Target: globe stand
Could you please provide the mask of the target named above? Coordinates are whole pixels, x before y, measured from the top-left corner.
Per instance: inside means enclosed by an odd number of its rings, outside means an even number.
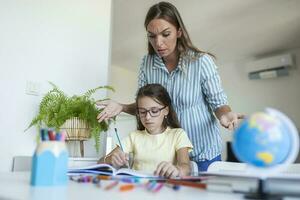
[[[258,187],[257,192],[253,193],[249,193],[244,196],[247,199],[256,199],[273,200],[282,200],[282,196],[281,195],[277,195],[271,194],[265,192],[265,179],[260,178],[258,181]]]

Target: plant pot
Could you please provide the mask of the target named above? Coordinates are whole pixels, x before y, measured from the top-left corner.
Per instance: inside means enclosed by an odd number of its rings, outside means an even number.
[[[88,140],[91,136],[90,129],[89,127],[84,120],[82,120],[76,117],[75,117],[68,120],[62,125],[60,129],[66,131],[66,141],[84,141]]]
[[[91,135],[90,129],[89,127],[84,120],[82,120],[76,117],[75,117],[68,120],[61,126],[60,130],[66,132],[66,141],[67,143],[74,141],[76,146],[76,141],[79,141],[80,143],[80,156],[83,157],[84,157],[84,146],[83,142],[89,139],[90,139]],[[72,156],[76,157],[76,148],[74,155],[71,154],[73,154],[71,150],[69,149],[69,151],[71,155]],[[71,148],[70,145],[73,146],[70,143],[69,147],[70,149]]]

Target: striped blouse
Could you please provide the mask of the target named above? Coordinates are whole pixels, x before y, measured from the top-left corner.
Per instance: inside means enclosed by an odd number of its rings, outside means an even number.
[[[158,83],[164,86],[169,93],[175,110],[177,114],[182,127],[187,133],[194,147],[193,152],[190,153],[190,158],[197,162],[206,160],[210,160],[221,154],[222,146],[218,121],[214,115],[213,111],[220,106],[227,104],[227,98],[221,86],[220,76],[217,72],[217,67],[212,59],[209,55],[202,55],[195,59],[180,58],[177,68],[171,72],[168,71],[161,58],[155,54],[156,55],[148,55],[144,56],[139,72],[138,83],[139,88],[147,84],[154,83]]]

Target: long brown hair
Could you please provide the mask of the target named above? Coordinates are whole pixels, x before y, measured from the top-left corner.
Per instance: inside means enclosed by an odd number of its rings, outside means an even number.
[[[162,85],[158,84],[147,84],[139,89],[137,94],[136,101],[136,105],[138,108],[138,100],[143,97],[149,97],[159,104],[165,106],[169,108],[169,112],[165,119],[164,118],[163,125],[165,129],[168,125],[172,128],[181,128],[177,115],[172,105],[171,99],[167,91]],[[138,112],[136,115],[137,121],[137,130],[144,130],[145,128],[141,122]]]
[[[176,48],[180,55],[189,55],[189,50],[191,50],[196,54],[200,55],[207,54],[212,55],[210,56],[215,57],[214,55],[208,52],[203,51],[194,46],[191,40],[187,31],[180,15],[176,7],[170,3],[168,2],[160,2],[149,8],[151,9],[149,9],[144,22],[144,26],[147,31],[147,27],[151,20],[156,19],[163,19],[167,21],[176,27],[177,30],[181,29],[182,33],[181,37],[177,38],[177,43]],[[154,55],[156,53],[150,42],[148,40],[148,52],[150,55]]]

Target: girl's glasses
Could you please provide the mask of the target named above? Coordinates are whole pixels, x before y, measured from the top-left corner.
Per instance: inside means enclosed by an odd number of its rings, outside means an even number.
[[[149,113],[151,117],[156,117],[160,115],[162,109],[163,111],[163,109],[167,107],[165,106],[161,108],[155,107],[153,107],[148,110],[143,108],[138,108],[138,115],[142,118],[146,117],[147,113]]]

